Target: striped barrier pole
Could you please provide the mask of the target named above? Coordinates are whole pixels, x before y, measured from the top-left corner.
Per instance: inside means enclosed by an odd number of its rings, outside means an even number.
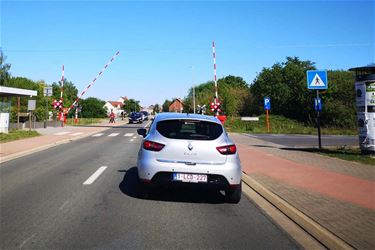
[[[103,73],[108,67],[115,59],[120,53],[120,51],[118,51],[104,67],[99,73],[93,80],[85,89],[80,95],[73,103],[69,108],[66,113],[68,113],[76,104],[86,92],[95,82]]]

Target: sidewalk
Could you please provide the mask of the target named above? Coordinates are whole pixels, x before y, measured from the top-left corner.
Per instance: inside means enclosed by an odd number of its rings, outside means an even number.
[[[73,126],[55,127],[51,127],[35,129],[37,131],[42,135],[40,136],[13,141],[0,144],[0,163],[19,157],[29,154],[52,147],[60,144],[67,143],[71,141],[79,139],[105,130],[112,127],[124,125],[128,123],[128,119],[127,118],[123,120],[117,118],[116,123],[110,123],[106,120],[99,124],[90,125],[84,126]]]
[[[288,150],[283,146],[263,141],[240,134],[230,134],[231,138],[235,141],[238,148],[244,172],[272,192],[353,247],[360,249],[375,249],[375,166],[366,165],[323,156],[316,154],[294,150]]]

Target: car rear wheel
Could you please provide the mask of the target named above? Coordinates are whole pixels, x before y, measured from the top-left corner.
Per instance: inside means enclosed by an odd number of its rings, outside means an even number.
[[[229,189],[225,191],[225,196],[228,203],[238,204],[241,199],[242,190],[241,186],[242,182],[240,182],[240,185],[239,185],[233,189]]]

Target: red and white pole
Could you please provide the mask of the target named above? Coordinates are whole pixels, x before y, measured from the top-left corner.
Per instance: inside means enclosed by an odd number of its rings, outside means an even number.
[[[61,87],[61,92],[60,96],[61,100],[63,100],[63,96],[64,84],[64,65],[62,65],[62,72]]]
[[[95,82],[102,74],[115,59],[120,53],[120,51],[118,51],[104,67],[99,73],[93,80],[85,89],[80,95],[80,96],[76,98],[76,99],[73,103],[68,109],[66,113],[70,113],[69,112],[80,99],[86,92]]]
[[[213,60],[214,72],[214,76],[215,92],[214,102],[216,105],[217,101],[218,95],[217,87],[217,83],[216,66],[216,59],[215,44],[213,40],[212,44],[213,52]]]
[[[78,109],[76,106],[75,113],[75,124],[78,124]]]
[[[214,103],[214,107],[216,110],[216,116],[219,116],[220,106],[220,104],[218,100],[218,88],[217,83],[216,66],[216,55],[215,44],[213,40],[212,44],[213,54],[213,58],[214,76],[214,84],[215,90]]]
[[[63,103],[63,99],[64,85],[64,65],[62,65],[62,76],[60,86],[60,99],[62,106],[60,107],[59,118],[60,121],[64,121],[64,116],[63,107],[64,107]]]

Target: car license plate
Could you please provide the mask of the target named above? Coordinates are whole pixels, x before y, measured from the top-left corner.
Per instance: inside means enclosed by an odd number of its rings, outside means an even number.
[[[173,179],[174,181],[191,182],[197,183],[200,182],[207,182],[207,175],[198,174],[182,173],[173,173]]]

